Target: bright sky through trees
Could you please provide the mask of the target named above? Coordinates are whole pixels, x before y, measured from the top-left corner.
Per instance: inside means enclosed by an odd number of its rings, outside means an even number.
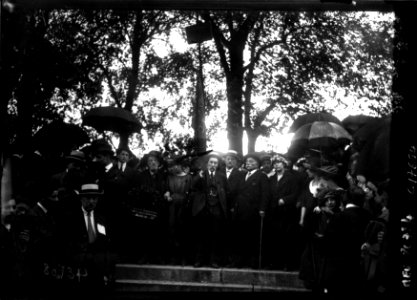
[[[321,108],[328,110],[341,120],[350,115],[363,114],[377,116],[378,114],[372,106],[376,107],[381,104],[369,99],[360,99],[358,95],[331,83],[317,87],[318,93],[325,100],[319,104]],[[174,107],[180,97],[187,100],[182,102],[182,106],[176,110],[177,115],[185,116],[181,118],[166,118],[163,126],[171,131],[173,136],[194,135],[191,120],[188,116],[192,108],[190,98],[185,93],[173,96],[158,88],[153,88],[141,94],[138,103],[142,103],[146,99],[157,99],[156,107],[143,107],[144,111],[152,113],[153,109],[160,109]],[[225,97],[224,101],[220,101],[216,107],[212,108],[206,117],[206,126],[208,130],[208,136],[207,147],[216,151],[225,152],[229,149],[226,127],[227,113],[227,102]],[[292,121],[298,116],[290,116],[290,119],[283,123],[283,127],[273,129],[268,137],[258,136],[255,151],[274,151],[280,153],[286,153],[291,141],[292,135],[287,133]],[[162,38],[156,37],[151,44],[157,56],[164,57],[168,55],[171,47],[175,52],[184,52],[197,47],[197,44],[188,44],[184,35],[184,28],[174,28],[170,33],[168,43]],[[134,135],[130,146],[133,152],[140,157],[146,152],[161,147],[165,137],[158,133],[151,138],[143,131],[140,143]],[[206,76],[206,93],[225,95],[226,83],[211,81]],[[389,13],[367,12],[368,19],[364,22],[370,22],[382,19],[393,23],[394,15]],[[104,81],[102,99],[99,105],[108,105],[112,102],[106,82]],[[255,105],[263,106],[265,99],[260,95],[254,95],[252,99]],[[76,120],[79,113],[66,111],[67,116],[71,115],[69,119]],[[204,74],[208,73],[210,65],[204,64]],[[244,132],[243,145],[247,145],[247,136]],[[119,138],[113,138],[113,144],[117,147]],[[206,41],[208,46],[214,41]],[[276,113],[269,117],[277,117]],[[244,151],[244,155],[247,147],[243,146]],[[135,106],[132,113],[135,113]],[[119,67],[114,64],[114,68]]]
[[[320,86],[320,93],[325,100],[322,106],[333,112],[333,114],[341,120],[350,115],[365,114],[376,116],[376,112],[369,107],[378,103],[373,103],[366,99],[359,101],[355,101],[355,95],[350,94],[335,85],[329,84],[326,86]],[[229,147],[226,130],[227,104],[225,100],[224,103],[219,103],[219,108],[212,111],[206,118],[206,125],[209,127],[214,124],[215,130],[209,138],[207,148],[222,152],[226,152]],[[273,130],[269,137],[260,136],[257,141],[256,146],[256,151],[273,151],[281,153],[287,152],[293,134],[287,134],[288,129],[291,124],[291,119],[283,131]],[[196,47],[196,44],[188,44],[184,38],[181,28],[177,28],[171,31],[169,42],[174,49],[179,52],[184,52],[190,47]],[[173,120],[165,125],[176,134],[188,132],[192,135],[191,121],[187,124]],[[175,99],[171,99],[160,90],[154,89],[149,94],[150,97],[157,97],[162,105],[170,106]],[[157,38],[153,44],[158,55],[162,57],[168,55],[168,48],[163,40]],[[394,18],[392,14],[383,14],[376,12],[368,12],[369,20],[379,20],[383,19],[392,22]],[[149,141],[148,148],[150,149],[158,147],[162,141],[162,136],[156,136],[153,141]],[[224,90],[225,86],[221,85],[216,87],[210,86],[205,89]],[[244,133],[243,144],[247,145],[247,137]],[[184,111],[192,108],[189,105]],[[208,41],[204,43],[210,43],[213,41]],[[256,101],[263,101],[260,98]]]

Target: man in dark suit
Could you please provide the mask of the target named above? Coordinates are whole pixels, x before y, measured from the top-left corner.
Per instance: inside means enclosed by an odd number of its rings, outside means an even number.
[[[65,157],[66,169],[61,172],[52,175],[50,181],[50,185],[56,189],[60,189],[60,201],[64,207],[65,210],[68,211],[78,209],[78,202],[77,196],[75,192],[79,187],[83,181],[86,173],[86,157],[84,152],[76,150],[73,150],[69,155]]]
[[[226,177],[222,172],[218,171],[218,167],[220,158],[217,154],[210,154],[208,158],[206,170],[202,170],[193,177],[191,198],[192,204],[191,212],[195,231],[196,251],[195,267],[199,267],[208,260],[208,264],[213,267],[219,267],[220,259],[222,255],[225,223],[227,211],[227,202],[226,198],[227,190],[227,184]]]
[[[117,167],[119,170],[120,180],[121,178],[122,183],[126,189],[132,188],[134,177],[136,174],[136,172],[133,167],[130,166],[129,161],[134,155],[133,154],[128,148],[122,148],[124,147],[117,149],[116,153],[117,155]]]
[[[246,173],[239,169],[239,165],[242,159],[238,152],[233,150],[229,150],[224,156],[225,165],[225,169],[224,171],[226,175],[228,187],[227,200],[227,204],[228,210],[226,224],[227,222],[226,230],[226,234],[231,237],[233,234],[233,230],[231,218],[232,210],[232,203],[234,203],[239,187],[240,182]],[[232,253],[233,245],[233,239],[227,238],[226,241],[227,254],[229,262],[229,264],[232,263],[233,257]]]
[[[117,248],[118,253],[122,254],[124,250],[127,237],[126,234],[126,219],[123,208],[124,204],[123,202],[126,198],[127,190],[123,188],[123,181],[120,172],[113,159],[114,152],[110,144],[102,140],[97,140],[92,143],[92,154],[93,170],[97,173],[90,175],[91,182],[96,182],[103,189],[104,193],[97,207],[105,216],[108,224],[108,233],[107,233],[114,243],[113,245]]]
[[[287,169],[287,161],[280,157],[273,160],[273,167],[276,173],[269,178],[270,185],[271,201],[268,210],[267,219],[266,223],[268,224],[266,238],[266,255],[271,267],[275,269],[293,269],[299,266],[299,261],[298,232],[299,234],[298,225],[299,213],[296,205],[300,189],[298,177]]]
[[[258,260],[260,240],[260,226],[264,216],[269,200],[269,185],[267,175],[259,169],[261,161],[257,154],[252,153],[245,156],[245,166],[248,171],[245,177],[241,179],[237,194],[232,205],[232,215],[234,244],[235,246],[233,252],[234,255],[233,264],[239,267],[245,266],[255,268],[258,266]]]
[[[78,193],[80,201],[79,209],[68,218],[65,233],[68,239],[68,246],[72,259],[72,266],[87,271],[87,281],[92,289],[93,288],[102,286],[114,277],[114,268],[115,258],[112,253],[110,245],[111,241],[108,235],[107,228],[106,217],[96,208],[103,196],[103,192],[95,182],[82,185]]]
[[[230,210],[232,202],[233,203],[238,191],[239,185],[243,177],[246,173],[242,172],[239,168],[239,162],[241,159],[239,156],[238,152],[233,150],[229,150],[224,156],[225,164],[225,172],[227,180],[228,187],[227,200],[227,204]]]

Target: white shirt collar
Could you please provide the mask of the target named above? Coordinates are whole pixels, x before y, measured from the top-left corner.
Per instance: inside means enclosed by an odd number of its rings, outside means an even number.
[[[113,166],[113,163],[108,164],[106,167],[105,165],[105,170],[106,174]]]
[[[358,206],[352,203],[347,203],[349,204],[346,204],[345,208],[357,207]]]
[[[88,213],[86,210],[85,210],[83,206],[81,206],[83,212],[86,217]],[[90,216],[93,216],[94,212],[94,210],[90,211]]]
[[[258,172],[258,169],[254,169],[250,171],[247,172],[251,175],[253,175],[257,170]]]
[[[37,204],[42,210],[46,215],[48,210],[39,202],[37,202]]]
[[[125,162],[118,162],[118,166],[120,170],[121,169],[123,172],[125,170],[126,164]]]

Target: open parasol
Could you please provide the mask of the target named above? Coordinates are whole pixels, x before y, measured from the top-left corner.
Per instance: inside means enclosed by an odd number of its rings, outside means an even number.
[[[294,146],[302,146],[308,148],[322,148],[329,147],[338,146],[350,143],[352,139],[351,135],[340,125],[332,122],[322,121],[314,121],[316,122],[309,123],[302,126],[294,133],[291,144]]]
[[[295,119],[291,126],[289,130],[290,133],[295,132],[302,126],[316,121],[323,121],[332,122],[337,124],[342,125],[341,121],[338,118],[331,114],[326,112],[319,112],[315,113],[309,113],[302,115]]]
[[[83,116],[83,125],[90,126],[94,128],[99,131],[110,131],[119,133],[126,133],[130,134],[134,132],[140,132],[142,127],[140,123],[136,117],[129,111],[125,109],[117,107],[105,106],[107,107],[99,107],[93,108],[89,111]]]

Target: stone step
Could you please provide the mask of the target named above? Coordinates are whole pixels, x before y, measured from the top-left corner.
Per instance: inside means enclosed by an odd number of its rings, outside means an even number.
[[[292,272],[261,270],[220,268],[195,268],[191,266],[172,266],[148,265],[118,264],[116,267],[116,281],[119,290],[132,291],[136,290],[140,291],[145,290],[173,290],[180,291],[183,289],[200,291],[210,290],[214,291],[218,290],[243,291],[280,291],[284,290],[301,292],[306,290],[301,280],[298,279],[298,272]]]
[[[118,294],[129,293],[129,294],[143,292],[275,292],[298,293],[306,293],[310,291],[302,288],[278,287],[243,284],[208,283],[207,283],[172,281],[150,280],[116,280],[116,290]]]

